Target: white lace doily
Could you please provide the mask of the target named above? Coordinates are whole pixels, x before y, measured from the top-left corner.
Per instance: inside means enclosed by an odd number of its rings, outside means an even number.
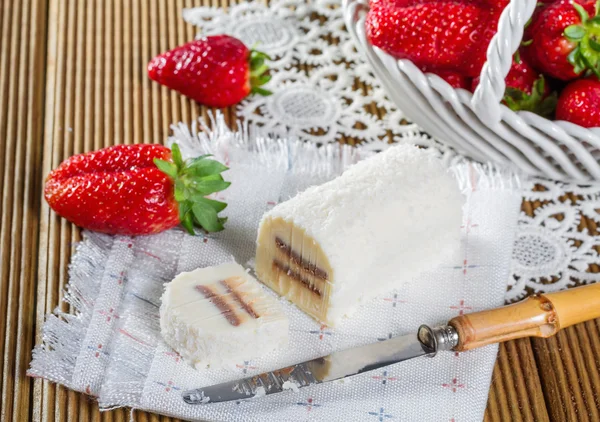
[[[259,3],[243,3],[227,9],[203,7],[183,10],[183,18],[199,28],[199,36],[226,33],[241,39],[247,46],[253,46],[271,56],[272,80],[267,87],[275,93],[269,97],[251,96],[239,105],[237,115],[273,134],[319,143],[330,143],[345,137],[368,143],[370,148],[382,147],[392,139],[397,142],[407,141],[430,145],[434,142],[404,117],[386,97],[384,92],[367,63],[361,58],[345,28],[340,2],[320,0],[307,4],[298,0],[270,1],[268,7]]]
[[[596,227],[600,222],[600,184],[580,186],[538,179],[533,179],[524,183],[523,193],[524,199],[534,204],[534,210],[523,210],[520,217],[519,228],[514,247],[512,275],[506,300],[514,301],[534,292],[548,292],[590,282],[600,281],[600,274],[593,272],[598,270],[595,266],[599,265],[600,237],[596,231]],[[529,216],[526,211],[533,211],[533,216]]]
[[[446,154],[453,151],[431,138],[409,121],[389,100],[370,67],[357,51],[345,27],[340,2],[319,0],[306,4],[301,0],[274,0],[268,6],[258,3],[243,3],[227,9],[204,7],[184,10],[183,18],[199,28],[199,36],[226,33],[237,37],[250,46],[255,46],[271,56],[272,79],[268,87],[275,93],[268,97],[252,96],[239,105],[237,113],[241,119],[271,134],[318,143],[330,143],[345,137],[361,141],[359,148],[376,151],[386,148],[390,141],[414,143],[425,146],[434,146]],[[581,187],[537,180],[524,181],[524,199],[539,202],[532,217],[522,212],[513,255],[513,270],[507,294],[507,301],[514,301],[534,292],[549,292],[577,284],[599,280],[600,276],[590,272],[598,261],[600,238],[583,225],[581,216],[585,215],[591,222],[600,222],[600,185]],[[569,197],[564,192],[573,192]]]

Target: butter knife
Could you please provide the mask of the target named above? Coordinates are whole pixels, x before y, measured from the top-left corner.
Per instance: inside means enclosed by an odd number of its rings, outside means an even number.
[[[270,372],[239,380],[183,392],[183,400],[189,404],[203,404],[246,399],[282,392],[287,389],[296,389],[351,376],[422,356],[434,357],[440,351],[465,351],[491,344],[524,337],[550,337],[563,328],[592,319],[600,318],[600,283],[544,295],[534,295],[518,303],[494,309],[457,316],[444,325],[433,328],[423,324],[415,333],[332,353],[329,355]]]

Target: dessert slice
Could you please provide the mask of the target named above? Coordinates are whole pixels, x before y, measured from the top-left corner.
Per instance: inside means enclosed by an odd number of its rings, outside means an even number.
[[[216,266],[204,268],[180,274],[166,286],[160,310],[160,318],[161,332],[166,343],[179,353],[187,362],[199,369],[208,366],[220,366],[254,358],[286,346],[288,341],[288,320],[279,301],[265,291],[263,287],[238,264],[233,262]]]
[[[260,223],[257,242],[256,271],[259,280],[292,302],[315,319],[330,326],[335,326],[343,317],[351,314],[360,302],[394,289],[417,274],[438,265],[458,248],[462,213],[463,197],[454,178],[439,159],[431,152],[407,145],[393,147],[351,167],[339,177],[318,187],[312,187],[267,212]]]

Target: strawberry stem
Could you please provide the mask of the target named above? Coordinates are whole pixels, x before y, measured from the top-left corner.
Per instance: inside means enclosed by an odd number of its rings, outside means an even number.
[[[208,232],[214,232],[223,230],[226,219],[218,216],[219,212],[226,208],[226,203],[207,198],[206,196],[223,190],[230,186],[230,182],[224,180],[221,174],[229,168],[215,160],[209,159],[210,155],[205,155],[192,159],[184,161],[178,145],[174,143],[171,148],[172,152],[172,161],[155,159],[154,162],[158,169],[167,175],[173,180],[174,190],[174,197],[179,206],[179,215],[182,226],[191,234],[195,235],[194,225],[202,228]]]
[[[252,49],[250,52],[249,62],[250,72],[250,77],[251,93],[253,93],[265,96],[273,94],[272,92],[262,87],[264,85],[270,81],[271,77],[267,73],[269,69],[265,61],[273,59],[265,53]]]
[[[507,87],[505,93],[504,102],[512,111],[529,111],[544,117],[550,117],[553,113],[556,107],[557,99],[556,91],[548,95],[546,93],[546,80],[541,74],[540,77],[535,81],[530,94],[515,88]]]
[[[570,63],[574,66],[574,71],[577,75],[587,69],[596,75],[600,77],[600,17],[598,13],[600,9],[600,0],[597,0],[594,9],[595,14],[591,19],[587,12],[580,4],[573,2],[573,6],[580,16],[581,23],[570,25],[565,28],[563,33],[566,39],[572,42],[576,45],[567,58]]]

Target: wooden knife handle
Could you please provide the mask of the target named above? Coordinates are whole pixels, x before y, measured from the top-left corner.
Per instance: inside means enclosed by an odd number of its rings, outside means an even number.
[[[520,302],[500,308],[467,314],[453,318],[449,323],[458,333],[459,343],[453,350],[464,351],[495,343],[526,337],[549,337],[555,334],[561,329],[582,322],[600,317],[600,283],[596,283],[549,294],[531,296]]]

